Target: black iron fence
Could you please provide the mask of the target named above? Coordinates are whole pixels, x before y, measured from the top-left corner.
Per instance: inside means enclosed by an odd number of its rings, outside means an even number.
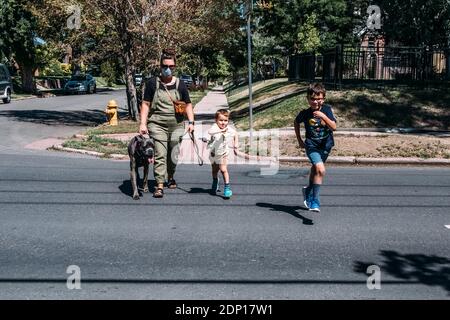
[[[365,47],[337,46],[336,48],[317,54],[302,54],[294,55],[289,58],[289,79],[303,81],[319,81],[339,87],[347,82],[358,83],[374,82],[391,83],[406,83],[450,80],[450,49],[444,49],[405,47]]]

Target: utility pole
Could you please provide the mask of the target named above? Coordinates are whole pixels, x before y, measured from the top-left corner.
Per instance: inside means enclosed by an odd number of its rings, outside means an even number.
[[[249,119],[250,147],[252,146],[253,138],[253,116],[252,93],[252,62],[251,55],[252,57],[251,45],[252,41],[251,40],[251,16],[253,9],[253,0],[247,0],[245,11],[245,14],[247,18],[247,25],[248,59],[248,76],[249,84],[248,82],[249,90]]]

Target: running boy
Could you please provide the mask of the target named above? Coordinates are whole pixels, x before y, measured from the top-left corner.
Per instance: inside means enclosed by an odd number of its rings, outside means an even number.
[[[326,95],[326,91],[323,85],[319,83],[315,83],[310,85],[307,91],[307,98],[310,108],[300,112],[296,118],[294,125],[297,138],[300,148],[305,148],[307,156],[312,164],[309,180],[309,185],[303,188],[304,206],[312,211],[320,212],[320,201],[319,196],[320,190],[325,174],[325,163],[334,144],[333,133],[336,129],[336,120],[333,114],[331,106],[324,104]],[[307,138],[303,141],[300,134],[300,124],[304,123]]]
[[[212,167],[212,176],[213,180],[211,193],[215,195],[218,192],[219,188],[218,172],[221,171],[224,181],[224,192],[223,194],[224,198],[230,198],[232,194],[227,166],[230,142],[233,141],[233,145],[234,153],[237,154],[238,142],[238,137],[237,132],[228,126],[229,120],[229,111],[225,109],[219,109],[215,115],[215,124],[213,124],[208,133],[211,137],[208,143],[208,147],[210,150],[210,159]]]

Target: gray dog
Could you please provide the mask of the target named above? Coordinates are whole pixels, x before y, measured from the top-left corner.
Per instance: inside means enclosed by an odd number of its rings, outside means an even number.
[[[139,193],[137,184],[139,179],[139,175],[138,168],[144,166],[143,192],[149,192],[148,186],[148,182],[149,164],[154,163],[154,140],[151,138],[146,138],[141,135],[136,135],[129,143],[128,148],[128,152],[130,160],[130,178],[133,190],[133,199],[138,201],[139,197]]]

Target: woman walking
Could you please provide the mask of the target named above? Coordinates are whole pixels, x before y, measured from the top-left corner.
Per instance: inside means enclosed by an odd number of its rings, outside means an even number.
[[[190,134],[194,129],[194,118],[193,109],[188,90],[184,82],[173,75],[176,65],[176,59],[174,50],[164,50],[160,59],[160,63],[161,75],[150,79],[146,85],[143,100],[141,107],[140,134],[144,134],[148,133],[155,141],[155,151],[154,174],[156,182],[156,187],[153,196],[156,198],[162,198],[164,194],[164,184],[167,180],[167,187],[174,190],[177,186],[174,176],[176,168],[179,150],[179,146],[184,132],[184,121],[187,116],[188,124],[187,130]],[[174,104],[181,101],[184,102],[183,112],[178,111]]]

